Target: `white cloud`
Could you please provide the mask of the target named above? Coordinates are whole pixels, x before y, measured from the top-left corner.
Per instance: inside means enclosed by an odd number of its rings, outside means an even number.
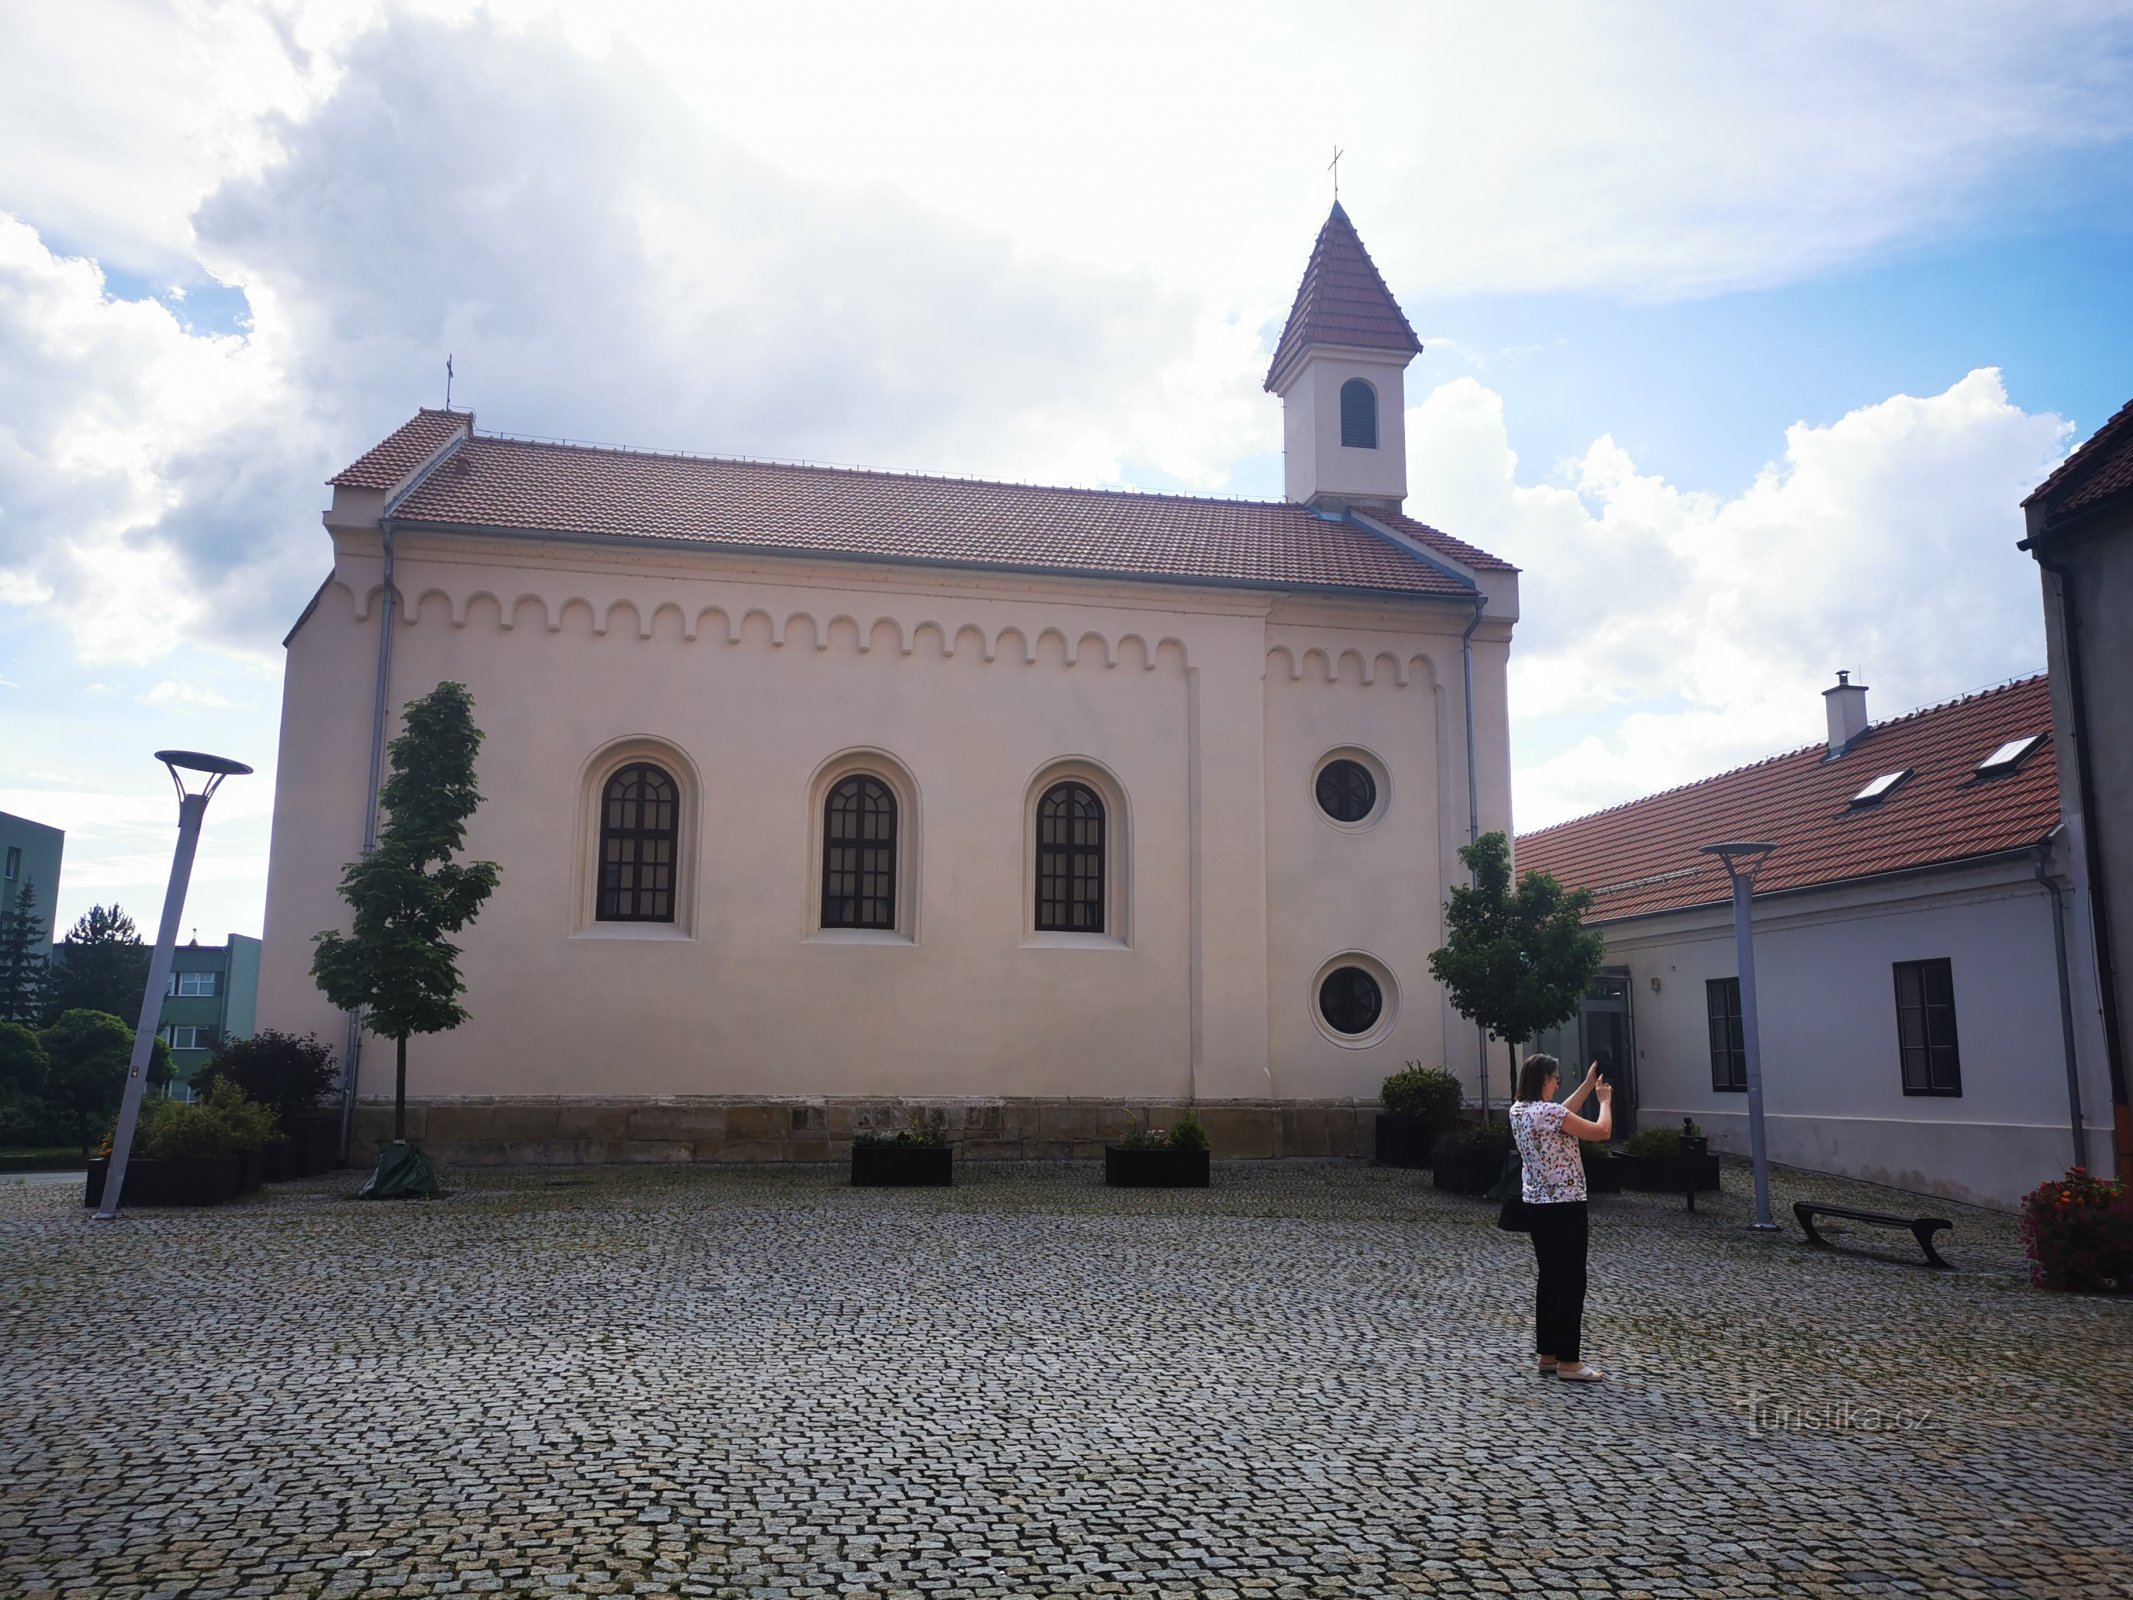
[[[159,706],[180,705],[208,709],[231,709],[234,703],[214,690],[201,685],[171,680],[156,683],[142,698],[144,704]]]
[[[2018,502],[2068,447],[2069,424],[2012,406],[1996,370],[1979,369],[1935,397],[1897,396],[1818,427],[1800,423],[1787,430],[1784,453],[1735,498],[1692,492],[1640,472],[1619,445],[1603,437],[1550,484],[1520,484],[1499,397],[1470,378],[1443,385],[1410,411],[1411,506],[1523,567],[1511,681],[1515,749],[1528,748],[1514,783],[1519,827],[1528,830],[1799,746],[1822,732],[1820,693],[1841,666],[1872,687],[1879,717],[2042,667],[2041,612],[2034,566],[2013,547],[2023,532]]]

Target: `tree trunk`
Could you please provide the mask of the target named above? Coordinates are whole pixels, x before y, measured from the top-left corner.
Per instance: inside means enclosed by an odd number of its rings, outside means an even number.
[[[1517,1100],[1518,1096],[1520,1065],[1518,1055],[1518,1045],[1515,1041],[1506,1040],[1507,1054],[1510,1062],[1508,1084],[1505,1099],[1507,1106]]]
[[[402,1035],[396,1039],[396,1071],[394,1142],[405,1142],[406,1036]]]

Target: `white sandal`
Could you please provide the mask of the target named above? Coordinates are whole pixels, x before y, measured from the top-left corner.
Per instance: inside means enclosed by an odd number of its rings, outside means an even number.
[[[1575,1370],[1555,1369],[1559,1380],[1568,1383],[1597,1383],[1604,1380],[1605,1374],[1598,1368],[1588,1365],[1582,1365]]]

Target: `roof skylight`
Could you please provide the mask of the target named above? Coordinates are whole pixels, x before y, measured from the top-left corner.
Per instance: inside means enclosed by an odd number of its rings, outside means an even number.
[[[2044,735],[2036,734],[2004,742],[1976,766],[1975,773],[1979,776],[1992,776],[2012,769],[2042,741]]]
[[[1912,768],[1879,775],[1852,797],[1851,804],[1855,806],[1871,805],[1885,798],[1894,788],[1911,775]]]

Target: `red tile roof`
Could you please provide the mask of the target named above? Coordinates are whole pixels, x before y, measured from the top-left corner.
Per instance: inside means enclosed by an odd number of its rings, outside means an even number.
[[[417,415],[328,481],[338,487],[392,490],[430,459],[456,436],[472,430],[472,413],[421,408]]]
[[[2041,499],[2045,502],[2044,528],[2048,530],[2055,524],[2133,490],[2133,401],[2129,401],[2022,503],[2027,507]]]
[[[1310,345],[1327,344],[1395,351],[1412,357],[1423,348],[1374,265],[1343,208],[1336,202],[1319,234],[1265,381],[1267,391],[1278,391]]]
[[[1518,870],[1546,870],[1568,888],[1592,888],[1598,895],[1589,920],[1600,922],[1725,901],[1731,893],[1722,863],[1699,852],[1704,844],[1737,840],[1769,841],[1777,845],[1755,880],[1758,895],[2027,848],[2043,839],[2060,821],[2054,748],[2049,737],[2004,775],[1979,778],[1974,768],[2002,743],[2052,730],[2048,680],[2041,675],[1875,725],[1834,761],[1823,743],[1518,838],[1515,853]],[[1878,776],[1907,769],[1913,773],[1878,803],[1854,808],[1850,799]]]
[[[403,499],[395,515],[402,524],[616,536],[767,552],[1166,580],[1369,591],[1412,596],[1468,596],[1472,586],[1428,560],[1429,555],[1474,569],[1511,570],[1506,562],[1409,518],[1374,512],[1372,517],[1420,547],[1413,550],[1353,522],[1327,522],[1302,505],[1032,486],[568,445],[477,434]],[[425,412],[332,481],[374,488],[429,432],[440,413]]]

